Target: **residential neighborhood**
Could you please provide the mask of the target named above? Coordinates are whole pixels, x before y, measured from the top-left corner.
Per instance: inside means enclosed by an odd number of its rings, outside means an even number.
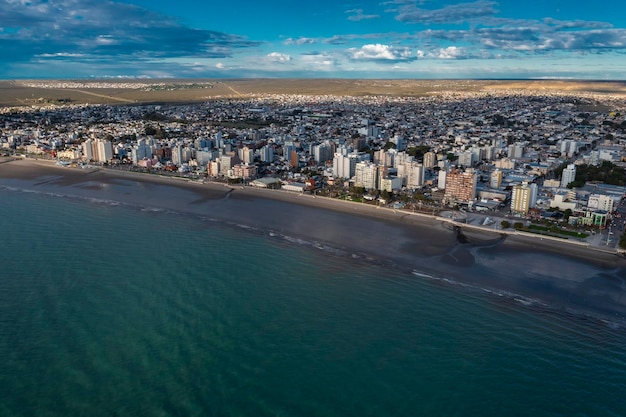
[[[457,217],[502,229],[510,228],[571,239],[603,235],[607,246],[616,246],[626,223],[620,211],[626,192],[626,106],[620,98],[605,94],[565,94],[506,91],[439,94],[421,97],[281,95],[267,94],[241,98],[220,98],[200,103],[151,105],[57,105],[0,109],[0,154],[52,159],[69,168],[98,167],[186,177],[198,181],[220,181],[326,196],[416,212],[457,212]]]

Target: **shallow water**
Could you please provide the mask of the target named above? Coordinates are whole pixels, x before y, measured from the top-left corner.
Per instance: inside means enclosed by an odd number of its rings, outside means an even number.
[[[113,201],[67,198],[60,194],[31,193],[0,188],[2,274],[0,281],[0,415],[21,416],[135,415],[156,416],[192,415],[395,416],[436,415],[541,415],[617,416],[626,414],[622,395],[626,390],[626,336],[621,320],[606,320],[509,292],[491,289],[503,261],[513,271],[525,277],[516,281],[544,287],[547,258],[527,253],[513,254],[497,249],[454,247],[451,253],[469,249],[479,264],[470,268],[426,265],[422,259],[410,268],[381,264],[366,254],[348,253],[294,236],[148,207],[127,206]],[[560,281],[577,272],[597,277],[608,272],[564,260],[556,278]],[[462,275],[481,268],[482,276]]]

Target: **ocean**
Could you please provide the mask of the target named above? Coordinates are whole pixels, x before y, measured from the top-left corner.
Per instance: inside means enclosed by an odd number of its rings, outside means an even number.
[[[326,416],[626,416],[626,330],[622,325],[552,310],[518,299],[427,274],[418,268],[410,271],[328,251],[287,236],[170,211],[0,187],[0,416]]]

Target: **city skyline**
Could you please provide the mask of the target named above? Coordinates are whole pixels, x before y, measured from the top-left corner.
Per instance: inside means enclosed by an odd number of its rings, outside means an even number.
[[[62,0],[0,0],[3,11],[0,15],[0,79],[91,78],[360,78],[433,79],[581,79],[614,80],[625,79],[623,69],[626,65],[626,11],[606,6],[590,6],[582,1],[530,0],[521,5],[511,0],[444,1],[406,0],[343,2],[320,1],[295,5],[283,0],[263,3],[243,0],[198,3],[187,0],[175,2],[138,0],[128,1]]]

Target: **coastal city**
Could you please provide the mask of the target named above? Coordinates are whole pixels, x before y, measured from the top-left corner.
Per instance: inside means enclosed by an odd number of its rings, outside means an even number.
[[[505,91],[497,92],[460,92],[435,94],[420,97],[296,95],[259,94],[246,97],[222,97],[199,103],[171,104],[74,105],[66,104],[0,108],[0,155],[51,160],[68,169],[116,169],[148,174],[175,176],[202,183],[208,181],[233,185],[276,189],[446,217],[454,221],[504,232],[523,233],[570,241],[609,251],[626,249],[625,219],[626,175],[626,106],[621,98],[605,94],[566,94]]]

